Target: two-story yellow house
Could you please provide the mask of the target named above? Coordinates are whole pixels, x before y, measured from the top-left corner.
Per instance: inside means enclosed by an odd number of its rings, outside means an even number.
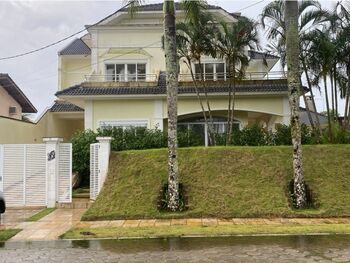
[[[88,34],[74,41],[59,52],[59,91],[55,94],[59,99],[55,106],[63,104],[69,110],[57,112],[58,116],[66,119],[68,115],[79,120],[84,120],[84,129],[95,129],[114,126],[118,127],[141,126],[151,128],[165,129],[167,124],[166,90],[164,77],[165,63],[161,40],[163,33],[163,19],[162,4],[151,4],[140,7],[136,15],[131,18],[127,9],[121,9],[91,26],[87,26]],[[286,79],[276,72],[270,72],[271,68],[276,64],[279,58],[274,56],[246,50],[250,60],[245,80],[241,81],[236,88],[235,111],[234,115],[236,123],[242,127],[249,124],[258,123],[270,129],[274,129],[276,123],[288,124],[290,113],[287,83]],[[214,118],[217,131],[221,132],[225,130],[229,88],[226,79],[226,66],[224,60],[207,57],[202,57],[204,71],[210,104]],[[186,65],[180,61],[178,112],[179,125],[195,128],[201,132],[207,139],[205,125],[202,119],[203,115],[197,98],[193,83],[189,77],[189,71]],[[209,6],[208,12],[230,23],[236,23],[238,14],[232,14],[217,6]],[[183,19],[183,12],[178,9],[177,20]],[[198,65],[194,64],[193,69],[198,71]],[[80,109],[76,113],[73,109]]]

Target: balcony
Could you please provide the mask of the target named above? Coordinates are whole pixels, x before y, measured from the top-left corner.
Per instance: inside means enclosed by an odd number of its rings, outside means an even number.
[[[85,86],[93,86],[97,84],[100,86],[115,86],[113,87],[124,86],[122,87],[128,86],[132,87],[151,86],[157,85],[158,81],[165,81],[164,74],[166,73],[162,73],[156,74],[142,74],[134,75],[136,74],[125,76],[126,75],[120,76],[113,74],[97,74],[85,75]],[[281,71],[274,71],[272,72],[247,72],[242,80],[269,80],[286,79],[285,73]],[[229,75],[225,73],[216,73],[214,74],[205,74],[204,77],[205,81],[210,82],[225,82],[229,80]],[[179,74],[178,78],[179,82],[193,82],[191,74]],[[199,73],[195,75],[196,80],[200,80]]]

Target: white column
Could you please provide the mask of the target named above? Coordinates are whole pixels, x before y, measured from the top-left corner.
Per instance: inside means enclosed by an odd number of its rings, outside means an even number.
[[[150,128],[156,128],[156,126],[159,130],[163,131],[163,101],[161,100],[155,100],[154,103],[154,119],[153,124],[155,126]]]
[[[112,137],[98,137],[96,138],[100,145],[99,150],[98,156],[99,160],[98,159],[99,179],[99,190],[101,189],[103,185],[108,172],[109,162],[110,153],[111,149],[111,145]]]
[[[84,129],[87,130],[93,130],[93,102],[89,100],[87,101],[85,101],[84,114]]]
[[[58,176],[58,166],[59,148],[59,144],[64,140],[61,138],[43,138],[43,140],[46,144],[46,176],[47,184],[46,182],[47,188],[47,207],[49,208],[53,208],[56,206],[57,194],[57,190],[58,184],[57,180]]]
[[[208,147],[208,135],[209,137],[208,132],[208,126],[206,122],[204,125],[205,142],[205,147]]]
[[[291,113],[290,108],[289,99],[288,97],[284,97],[283,100],[283,113],[282,124],[289,125],[290,123],[290,117]]]

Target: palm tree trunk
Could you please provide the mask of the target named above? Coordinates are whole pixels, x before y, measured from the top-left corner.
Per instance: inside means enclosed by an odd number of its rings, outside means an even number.
[[[293,148],[293,159],[294,181],[294,192],[296,199],[296,208],[302,208],[306,206],[306,194],[303,171],[301,143],[301,133],[299,117],[299,102],[300,90],[299,67],[299,44],[298,21],[298,2],[294,0],[290,1],[285,0],[285,11],[286,33],[286,39],[287,73],[289,96],[289,101],[291,109],[291,132]]]
[[[306,96],[304,91],[301,92],[302,94],[305,106],[306,111],[308,116],[309,121],[312,128],[312,130],[316,131],[315,130],[315,127],[312,116],[310,110],[307,100]],[[300,83],[302,83],[301,79],[301,75],[300,74],[299,79]]]
[[[177,105],[178,83],[178,67],[176,47],[176,38],[175,15],[175,6],[174,1],[167,1],[169,0],[163,2],[164,24],[164,43],[166,66],[167,105],[168,109],[168,204],[168,208],[172,211],[177,211],[179,208],[179,180],[177,154]]]
[[[202,67],[201,61],[200,59],[198,60],[199,66],[200,74],[203,87],[204,91],[205,98],[207,106],[209,117],[210,124],[209,125],[209,130],[211,130],[212,141],[214,146],[216,145],[216,143],[214,127],[213,117],[212,116],[211,109],[208,96],[206,84],[204,79],[204,75]]]
[[[332,127],[331,117],[329,105],[328,91],[327,84],[327,80],[326,73],[323,73],[323,77],[325,93],[326,104],[327,110],[328,128],[329,138],[331,142],[333,142],[333,138]]]
[[[337,123],[339,124],[338,107],[338,99],[337,82],[337,77],[336,64],[334,64],[334,70],[333,68],[334,74],[334,84],[335,100],[335,115]]]
[[[232,86],[231,69],[230,71],[231,67],[229,64],[229,70],[228,74],[229,80],[229,85],[228,102],[227,120],[226,137],[226,146],[230,145],[232,141],[232,139],[230,139],[230,134],[229,129],[231,120],[230,115],[231,117],[231,112],[232,94]]]
[[[331,114],[332,121],[333,123],[335,114],[334,110],[335,108],[334,105],[335,107],[334,92],[334,82],[333,82],[335,78],[334,75],[335,74],[332,69],[330,73],[331,89],[332,105],[332,109]]]
[[[309,90],[310,92],[311,98],[313,105],[313,107],[315,111],[317,130],[317,136],[319,135],[320,131],[320,122],[319,117],[317,113],[316,102],[315,104],[314,95],[313,93],[311,81],[308,73],[306,65],[305,60],[303,57],[302,60],[303,70],[304,70],[308,85]]]
[[[200,105],[203,115],[204,121],[205,119],[205,124],[207,128],[209,144],[210,146],[213,142],[212,141],[211,132],[209,126],[209,125],[203,103],[199,93],[198,88],[197,81],[195,77],[191,66],[191,62],[189,61],[188,65],[191,75],[193,81],[195,86],[196,95]]]
[[[350,82],[348,82],[348,86],[345,93],[345,102],[344,117],[344,121],[343,126],[345,131],[347,129],[350,122],[349,118],[350,118],[350,86]]]
[[[347,130],[350,122],[350,81],[348,81],[348,84],[346,88],[345,89],[345,105],[344,112],[343,129],[346,130]],[[350,77],[350,65],[347,65],[347,72],[348,80]]]
[[[232,104],[231,111],[230,119],[229,134],[229,142],[231,145],[232,141],[233,125],[234,120],[234,116],[235,100],[235,88],[236,84],[235,80],[235,62],[234,60],[233,69],[233,74],[232,91],[232,101],[231,106]]]

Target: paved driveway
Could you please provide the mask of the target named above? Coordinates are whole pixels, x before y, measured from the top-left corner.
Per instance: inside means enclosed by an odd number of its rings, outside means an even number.
[[[59,236],[67,231],[74,226],[79,222],[82,215],[87,209],[57,209],[51,213],[38,221],[34,222],[23,222],[16,225],[15,228],[23,229],[17,235],[10,239],[10,241],[24,241],[47,240],[56,240]]]
[[[26,219],[39,212],[42,208],[35,208],[31,209],[25,208],[20,208],[12,209],[14,208],[9,209],[9,207],[4,214],[1,214],[0,224],[0,228],[14,228],[19,224],[25,221]]]

